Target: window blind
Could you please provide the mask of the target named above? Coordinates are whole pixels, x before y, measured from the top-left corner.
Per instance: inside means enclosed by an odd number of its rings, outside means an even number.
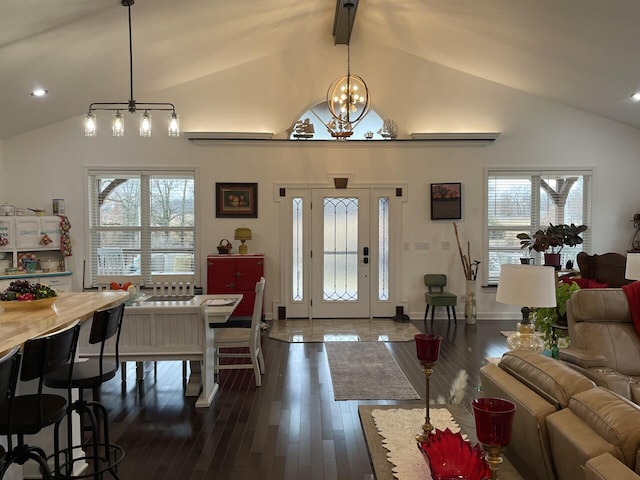
[[[528,249],[522,250],[516,235],[525,232],[531,234],[552,224],[563,224],[590,225],[591,216],[592,174],[590,170],[561,171],[557,170],[522,171],[512,170],[488,170],[487,175],[487,199],[486,207],[487,229],[487,260],[485,264],[485,277],[488,285],[497,284],[501,265],[507,263],[520,263],[520,257],[529,256]],[[588,228],[582,235],[584,243],[574,248],[566,247],[562,249],[562,263],[564,266],[569,259],[575,263],[575,256],[581,251],[591,251],[591,232]],[[532,250],[531,255],[537,264],[543,264],[543,254]]]
[[[94,171],[89,173],[89,223],[91,284],[95,285],[96,275],[132,276],[140,276],[143,285],[149,284],[152,274],[186,274],[194,272],[195,260],[195,175],[193,171],[166,172]]]

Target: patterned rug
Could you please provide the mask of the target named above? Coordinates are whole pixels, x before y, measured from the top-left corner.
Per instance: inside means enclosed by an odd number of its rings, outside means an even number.
[[[411,385],[383,342],[332,342],[325,344],[333,386],[335,400],[413,400],[421,398]]]

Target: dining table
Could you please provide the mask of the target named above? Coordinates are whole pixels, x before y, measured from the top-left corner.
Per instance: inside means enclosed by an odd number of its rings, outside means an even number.
[[[215,379],[215,364],[216,360],[214,342],[215,329],[209,325],[225,323],[243,298],[241,294],[189,295],[184,296],[156,295],[145,293],[128,300],[125,304],[123,323],[118,346],[119,360],[123,362],[133,361],[138,365],[146,361],[177,361],[190,362],[190,372],[186,383],[185,396],[197,397],[195,406],[206,408],[211,405],[220,387]],[[80,333],[78,352],[82,358],[99,355],[99,346],[88,344],[88,328]],[[105,347],[105,355],[112,358],[115,354],[114,342],[108,342]],[[137,380],[142,381],[142,368],[137,368]]]

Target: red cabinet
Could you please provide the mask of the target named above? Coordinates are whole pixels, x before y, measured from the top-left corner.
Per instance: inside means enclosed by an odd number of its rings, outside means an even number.
[[[256,254],[241,255],[237,254],[223,254],[219,255],[208,255],[207,260],[207,294],[242,293],[243,299],[234,312],[233,317],[252,317],[255,294],[255,285],[264,274],[264,255]]]

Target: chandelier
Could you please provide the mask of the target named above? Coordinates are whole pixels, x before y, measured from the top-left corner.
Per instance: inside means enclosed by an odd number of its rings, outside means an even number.
[[[351,74],[350,65],[351,10],[355,5],[350,2],[346,2],[343,7],[347,9],[348,15],[347,61],[347,75],[339,77],[329,87],[327,94],[327,104],[330,112],[338,123],[349,125],[349,132],[352,126],[364,117],[369,110],[371,101],[369,91],[365,82],[360,76]]]
[[[96,111],[112,111],[116,112],[112,116],[112,130],[113,136],[124,136],[124,117],[120,111],[127,111],[131,113],[135,113],[139,110],[144,112],[140,115],[139,132],[141,137],[150,137],[152,129],[152,119],[150,111],[165,111],[170,112],[168,120],[168,134],[171,138],[180,136],[179,123],[179,118],[172,103],[150,102],[135,102],[133,94],[133,66],[132,43],[131,12],[131,7],[136,0],[121,0],[121,5],[127,7],[128,11],[129,55],[130,91],[130,96],[128,102],[101,102],[91,103],[85,119],[85,136],[93,137],[97,135],[97,122]]]

